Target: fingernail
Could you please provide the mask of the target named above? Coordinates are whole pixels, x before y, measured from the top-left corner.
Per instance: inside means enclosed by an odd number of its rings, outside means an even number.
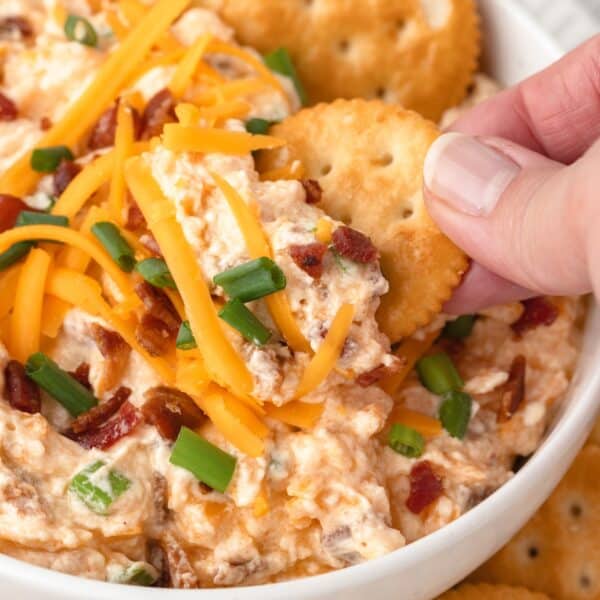
[[[475,138],[457,133],[449,133],[441,136],[430,148],[424,166],[424,175],[425,185],[431,193],[458,211],[475,216],[485,216],[491,214],[503,193],[520,172],[520,167],[508,158]]]

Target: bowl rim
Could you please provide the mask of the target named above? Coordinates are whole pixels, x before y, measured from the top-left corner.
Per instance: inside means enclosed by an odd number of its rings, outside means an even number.
[[[139,588],[94,580],[58,572],[0,554],[0,581],[20,583],[28,580],[32,591],[37,588],[45,593],[66,594],[64,598],[84,597],[88,600],[102,600],[108,597],[114,600],[132,600],[144,598],[190,598],[192,594],[207,600],[230,600],[233,594],[237,600],[266,600],[286,597],[301,598],[318,587],[319,594],[325,596],[343,593],[349,586],[349,577],[364,585],[392,576],[398,568],[398,561],[402,560],[404,567],[422,565],[428,556],[451,547],[453,539],[469,536],[493,519],[500,508],[521,496],[527,479],[533,480],[543,476],[548,462],[557,461],[562,451],[562,445],[554,441],[564,436],[572,437],[586,429],[590,420],[590,406],[581,400],[564,418],[559,418],[558,422],[522,469],[489,497],[451,523],[420,539],[381,557],[353,566],[323,574],[276,583],[226,588],[184,590],[157,588]],[[514,0],[501,0],[513,14],[514,18],[523,25],[552,60],[558,60],[564,53],[557,40],[547,33],[523,7]],[[593,376],[596,389],[600,389],[600,371]],[[594,309],[590,307],[589,319]]]

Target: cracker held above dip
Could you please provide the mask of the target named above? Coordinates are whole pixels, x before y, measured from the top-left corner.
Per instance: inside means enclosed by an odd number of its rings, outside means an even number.
[[[131,585],[183,588],[252,585],[329,572],[392,552],[458,518],[512,477],[516,463],[536,450],[571,377],[578,354],[582,304],[576,299],[540,298],[456,318],[441,312],[468,266],[468,258],[437,229],[425,211],[421,192],[424,155],[440,131],[433,121],[466,97],[479,48],[478,19],[471,0],[403,1],[395,13],[383,2],[368,21],[343,2],[325,2],[327,13],[311,16],[314,42],[272,18],[296,19],[283,2],[270,15],[265,1],[252,2],[254,12],[238,23],[244,1],[199,7],[186,0],[68,0],[51,2],[6,0],[0,9],[0,552],[42,566],[85,577]],[[378,46],[388,57],[378,75],[365,58],[383,29],[390,35]],[[325,53],[336,78],[325,78],[312,67]],[[331,29],[342,23],[337,52],[327,51]]]

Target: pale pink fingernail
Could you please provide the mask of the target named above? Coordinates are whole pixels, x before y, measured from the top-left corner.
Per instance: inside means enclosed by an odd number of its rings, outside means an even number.
[[[457,133],[443,134],[431,147],[426,158],[424,169],[425,185],[431,193],[458,211],[476,216],[485,216],[491,214],[503,193],[514,179],[519,175],[521,169],[518,165],[502,154],[472,137]]]

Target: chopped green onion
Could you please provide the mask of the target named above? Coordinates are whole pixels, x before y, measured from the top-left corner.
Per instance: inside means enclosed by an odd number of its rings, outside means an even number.
[[[124,272],[131,272],[136,265],[136,261],[133,249],[123,237],[116,226],[112,223],[108,222],[99,222],[94,224],[91,230],[94,235],[101,243],[113,259]]]
[[[43,353],[39,352],[30,356],[25,366],[27,376],[34,381],[45,391],[61,404],[73,416],[77,416],[89,410],[99,403],[90,391],[61,368],[51,359]]]
[[[439,409],[439,417],[443,427],[451,436],[459,439],[463,439],[466,433],[471,415],[472,409],[472,400],[470,396],[464,392],[454,391],[449,391],[443,395],[443,401]]]
[[[271,121],[260,118],[250,118],[245,124],[246,131],[252,134],[258,135],[258,134],[262,135],[267,134],[269,129],[272,124],[276,123],[276,121]]]
[[[186,427],[182,427],[173,447],[170,462],[189,471],[200,481],[219,492],[224,493],[232,479],[236,464],[236,458],[223,451]]]
[[[233,299],[226,303],[224,307],[219,312],[219,317],[239,332],[248,341],[253,343],[258,346],[264,345],[271,338],[271,333],[243,303],[238,299]]]
[[[145,562],[140,561],[133,563],[109,579],[114,583],[119,583],[128,585],[151,586],[159,579],[159,574],[155,567]]]
[[[308,105],[308,98],[304,87],[301,82],[291,58],[287,49],[282,47],[272,52],[264,57],[264,62],[271,70],[290,78],[293,82],[299,98],[302,105]]]
[[[258,299],[286,288],[286,278],[281,269],[269,258],[261,257],[220,273],[213,278],[215,284],[221,286],[230,298],[239,300],[243,303]]]
[[[100,460],[87,467],[75,476],[72,480],[69,489],[72,492],[93,512],[101,515],[106,515],[111,504],[119,497],[128,490],[131,485],[131,481],[126,477],[117,471],[111,470],[104,477],[100,478],[101,474],[97,474],[98,471],[106,466],[105,462]]]
[[[181,350],[190,350],[198,347],[190,326],[189,321],[183,321],[179,329],[176,341],[176,347]]]
[[[21,211],[16,220],[15,226],[20,227],[34,225],[50,225],[68,227],[69,225],[69,219],[64,216],[55,215],[33,211]]]
[[[28,254],[31,248],[35,245],[34,242],[24,241],[16,243],[11,246],[4,252],[0,254],[0,271],[7,269],[9,267]]]
[[[470,336],[476,319],[476,315],[463,315],[452,321],[447,322],[442,332],[442,337],[453,339],[463,339]]]
[[[394,423],[391,428],[388,437],[388,444],[394,451],[409,458],[418,458],[423,454],[425,443],[423,436],[415,430],[402,424]]]
[[[52,173],[56,171],[62,160],[73,160],[74,156],[71,151],[67,146],[59,145],[61,146],[57,146],[42,148],[37,148],[33,150],[30,160],[30,166],[34,171],[44,173]]]
[[[165,288],[176,289],[176,285],[165,261],[158,258],[148,258],[137,263],[136,270],[147,282],[156,287]]]
[[[98,43],[98,37],[94,28],[88,20],[79,16],[70,14],[67,18],[64,25],[64,31],[67,38],[68,39],[90,47],[97,47]]]
[[[416,367],[418,374],[423,385],[430,391],[436,394],[440,395],[450,391],[462,389],[464,384],[449,356],[444,353],[439,353],[434,355],[423,357],[417,362]]]

